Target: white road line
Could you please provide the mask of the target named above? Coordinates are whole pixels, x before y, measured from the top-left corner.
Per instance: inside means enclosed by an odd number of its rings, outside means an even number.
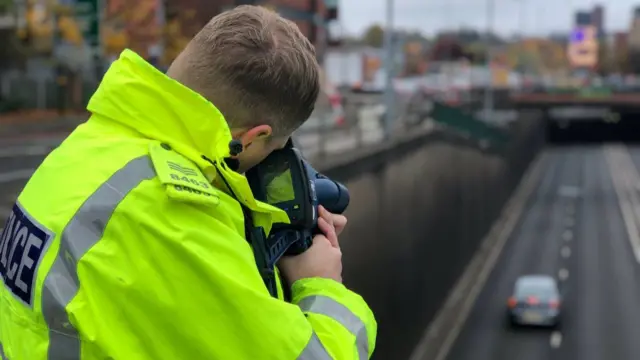
[[[563,268],[559,270],[558,275],[559,280],[563,281],[567,280],[569,276],[569,272],[568,270]]]
[[[571,253],[571,249],[567,246],[563,246],[560,253],[563,258],[567,258],[570,257]]]
[[[0,184],[7,183],[20,180],[28,180],[35,171],[35,169],[20,169],[22,170],[17,170],[6,172],[0,173]]]
[[[573,238],[573,231],[569,229],[568,229],[564,231],[562,235],[563,240],[568,241],[572,240]]]
[[[564,185],[560,187],[558,191],[559,195],[566,197],[573,198],[579,197],[581,193],[581,189],[579,187],[575,186]]]
[[[629,163],[626,168],[620,162],[624,162],[624,154],[620,145],[617,146],[607,146],[604,148],[605,158],[609,166],[614,189],[618,198],[618,202],[625,225],[630,243],[633,250],[636,261],[640,263],[640,238],[637,215],[634,209],[637,203],[636,191],[625,191],[625,184],[629,185],[628,181],[633,181],[629,177]],[[634,184],[639,182],[635,179]],[[623,172],[627,176],[622,176]]]
[[[562,334],[558,331],[553,331],[550,337],[550,346],[555,349],[559,348],[561,346],[562,342]]]
[[[525,208],[526,201],[535,190],[546,164],[548,160],[548,154],[544,151],[532,164],[510,200],[504,207],[502,214],[482,241],[479,250],[490,247],[488,258],[482,260],[478,254],[471,261],[449,295],[436,317],[427,328],[421,339],[411,355],[409,360],[422,360],[427,353],[430,339],[437,336],[439,330],[447,331],[445,338],[439,345],[435,360],[445,360],[450,350],[462,329],[478,296],[496,263],[508,239],[518,223]],[[439,322],[445,321],[448,308],[457,304],[451,305],[452,300],[464,296],[464,301],[455,314],[454,324],[448,329],[438,329]],[[480,261],[480,270],[472,266]],[[469,281],[473,281],[470,289],[468,286]]]

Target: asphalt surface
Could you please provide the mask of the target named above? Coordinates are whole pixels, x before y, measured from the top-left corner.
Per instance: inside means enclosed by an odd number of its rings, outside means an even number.
[[[603,146],[579,146],[548,149],[550,159],[535,191],[529,199],[519,223],[509,238],[446,359],[453,360],[627,360],[640,359],[640,256],[640,240],[638,236],[640,205],[640,177],[637,170],[640,166],[640,148],[607,145]],[[509,329],[506,319],[506,303],[518,275],[535,274],[550,274],[558,279],[563,297],[563,323],[559,329]]]

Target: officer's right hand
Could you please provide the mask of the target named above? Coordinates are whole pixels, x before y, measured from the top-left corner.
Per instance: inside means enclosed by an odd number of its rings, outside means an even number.
[[[301,254],[294,256],[283,257],[279,263],[279,267],[288,283],[292,284],[296,281],[305,278],[311,278],[316,277],[332,279],[342,283],[342,254],[340,248],[333,245],[331,241],[324,235],[316,235],[313,240],[313,244],[308,250]],[[318,219],[320,229],[325,233],[330,232],[330,236],[335,236],[335,230],[328,232],[326,228],[330,226],[323,218]],[[335,242],[337,245],[337,238]]]

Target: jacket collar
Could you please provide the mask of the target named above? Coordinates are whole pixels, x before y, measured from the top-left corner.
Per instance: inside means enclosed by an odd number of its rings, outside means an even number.
[[[167,143],[183,155],[199,163],[203,154],[213,160],[219,160],[229,155],[228,143],[232,140],[230,130],[223,116],[215,106],[200,95],[162,73],[131,50],[125,50],[111,66],[105,75],[97,91],[90,100],[87,108],[92,113],[100,115],[110,120],[140,133],[144,136]]]
[[[235,172],[223,165],[224,158],[230,156],[229,143],[232,139],[231,132],[221,112],[210,102],[197,93],[162,73],[131,50],[124,50],[118,59],[110,67],[97,90],[90,100],[87,109],[101,118],[141,134],[142,136],[169,144],[174,150],[198,165],[208,179],[213,182],[219,171],[229,185],[239,201],[254,211],[274,213],[275,208],[256,201],[244,175]],[[209,158],[211,163],[203,158]]]

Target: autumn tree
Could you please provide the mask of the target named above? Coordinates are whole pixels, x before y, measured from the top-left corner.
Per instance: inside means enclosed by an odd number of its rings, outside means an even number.
[[[374,24],[368,28],[365,32],[363,37],[363,41],[366,45],[378,48],[382,47],[384,43],[384,29],[378,24]]]
[[[436,61],[452,61],[457,60],[468,57],[463,48],[461,44],[453,37],[447,36],[443,36],[436,40],[436,42],[431,50],[430,55],[431,60]]]
[[[84,42],[83,35],[79,25],[74,15],[74,9],[67,5],[58,5],[55,9],[57,30],[57,34],[60,38],[62,40],[70,44],[77,46],[82,46]]]
[[[477,41],[472,43],[465,47],[464,51],[468,56],[473,64],[485,64],[487,60],[487,46],[483,42]]]
[[[17,35],[15,29],[11,28],[6,28],[4,29],[0,29],[0,50],[0,68],[11,68],[22,64],[26,56],[26,48]],[[17,21],[17,15],[14,8],[15,2],[12,0],[0,0],[0,16],[13,16]]]
[[[183,24],[195,21],[195,10],[191,9],[184,11],[180,11],[180,9],[173,9],[167,12],[167,17],[163,35],[165,45],[163,57],[163,63],[168,66],[179,54],[186,46],[189,42],[191,38],[189,33]]]
[[[630,72],[629,53],[627,46],[616,46],[614,51],[614,55],[612,61],[612,67],[614,72],[625,74]]]

